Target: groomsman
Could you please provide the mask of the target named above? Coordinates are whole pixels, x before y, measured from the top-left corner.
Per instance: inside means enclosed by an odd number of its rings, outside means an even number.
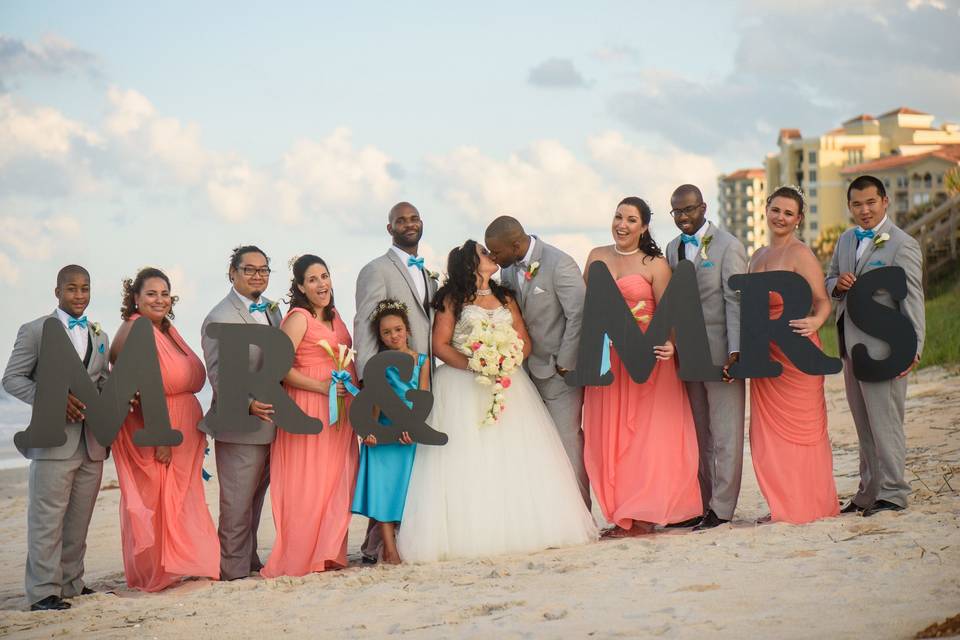
[[[95,593],[83,581],[87,532],[101,483],[103,461],[109,453],[84,425],[84,404],[72,394],[68,394],[66,419],[66,443],[58,447],[25,449],[20,452],[30,459],[27,508],[28,544],[25,578],[26,598],[31,610],[64,610],[72,606],[63,599]],[[37,387],[35,376],[41,345],[43,324],[49,317],[58,318],[95,385],[101,389],[109,373],[109,344],[107,334],[95,323],[90,323],[84,313],[90,301],[90,276],[86,269],[77,265],[67,265],[58,272],[55,292],[59,305],[53,313],[24,324],[20,328],[2,380],[3,388],[12,395],[29,404],[33,403]]]
[[[221,580],[232,580],[247,577],[263,567],[257,552],[257,534],[265,495],[268,487],[270,447],[275,437],[276,428],[272,421],[273,406],[251,398],[249,412],[261,420],[259,428],[253,432],[224,431],[216,432],[203,420],[198,427],[215,439],[214,449],[220,489],[220,510],[218,531],[221,555],[220,570]],[[225,297],[211,310],[203,322],[201,330],[201,341],[208,377],[215,390],[218,378],[219,342],[206,336],[206,327],[211,323],[235,323],[268,325],[279,328],[281,313],[277,304],[262,296],[268,286],[271,271],[267,255],[256,246],[248,245],[235,248],[230,259],[228,274],[232,287]],[[258,347],[250,346],[250,369],[259,368],[262,355]],[[217,399],[214,392],[210,412],[215,410]]]
[[[737,505],[741,482],[744,440],[745,381],[730,378],[725,371],[739,358],[740,312],[738,292],[730,288],[729,279],[732,275],[745,273],[748,267],[744,246],[733,236],[705,220],[706,204],[698,187],[690,184],[678,186],[671,197],[671,214],[681,234],[668,244],[666,254],[672,269],[685,260],[692,262],[696,270],[704,318],[707,328],[710,351],[714,364],[724,366],[724,382],[685,382],[696,426],[700,456],[699,479],[705,512],[703,516],[672,525],[679,527],[693,526],[695,530],[709,529],[730,521]]]
[[[580,335],[585,293],[585,284],[579,267],[569,255],[538,238],[527,234],[519,221],[509,216],[499,216],[486,228],[485,242],[491,258],[501,267],[501,284],[514,290],[533,344],[533,351],[524,363],[555,424],[569,460],[575,472],[582,497],[589,510],[591,503],[589,483],[583,460],[583,434],[581,428],[583,388],[568,386],[564,380],[565,373],[575,368]]]
[[[431,339],[433,313],[430,306],[438,287],[437,276],[425,269],[423,257],[418,256],[419,242],[423,233],[423,223],[418,209],[408,202],[399,202],[390,209],[386,229],[392,240],[392,244],[385,254],[369,262],[359,273],[356,285],[356,312],[354,320],[354,345],[356,349],[356,368],[362,381],[366,363],[379,352],[377,337],[370,325],[370,318],[377,304],[388,297],[407,304],[412,333],[410,346],[419,353],[427,354],[429,364],[433,366]],[[382,542],[375,522],[371,520],[368,526],[367,536],[361,548],[362,562],[370,564],[376,563]]]
[[[894,224],[886,215],[889,202],[883,182],[873,176],[863,175],[855,179],[848,188],[848,210],[858,226],[846,231],[838,240],[825,281],[827,290],[837,302],[836,312],[840,354],[844,362],[844,376],[847,398],[858,434],[860,459],[860,481],[857,493],[843,509],[844,513],[860,512],[864,517],[888,510],[897,511],[905,509],[911,488],[905,479],[906,446],[903,425],[908,373],[919,360],[925,336],[925,315],[921,252],[918,243]],[[884,342],[861,331],[846,314],[846,293],[863,273],[886,266],[902,267],[906,273],[907,297],[897,303],[885,292],[874,298],[886,306],[897,309],[910,320],[917,334],[917,353],[913,364],[896,378],[880,382],[862,382],[854,377],[849,351],[854,344],[863,343],[872,357],[882,359],[889,351]]]

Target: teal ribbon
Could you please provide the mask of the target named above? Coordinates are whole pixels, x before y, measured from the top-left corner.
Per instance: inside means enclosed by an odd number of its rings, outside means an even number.
[[[343,383],[345,388],[351,395],[356,396],[360,390],[352,384],[352,378],[349,372],[345,370],[335,370],[331,372],[331,381],[329,389],[329,424],[335,424],[339,418],[337,403],[337,383]]]
[[[600,374],[601,376],[611,370],[610,341],[608,335],[604,332],[602,346],[601,357]]]
[[[252,313],[259,311],[264,313],[268,310],[268,305],[265,301],[258,304],[256,303],[251,303],[249,306],[249,312]]]
[[[684,244],[692,244],[696,246],[700,245],[698,238],[694,235],[681,234],[681,242]]]
[[[858,241],[862,240],[866,238],[874,238],[875,234],[873,229],[862,230],[859,228],[855,228],[854,231],[856,237]]]
[[[73,318],[68,318],[68,329],[72,329],[77,326],[86,329],[88,326],[88,320],[85,315],[77,319]]]
[[[425,267],[424,266],[424,258],[420,257],[410,256],[407,261],[407,266],[412,266],[416,267],[422,271]]]

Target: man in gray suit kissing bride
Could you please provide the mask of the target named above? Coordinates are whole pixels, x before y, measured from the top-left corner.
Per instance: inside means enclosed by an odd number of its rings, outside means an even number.
[[[509,216],[500,216],[490,223],[485,232],[485,242],[491,257],[501,268],[501,284],[514,290],[532,342],[532,353],[524,363],[556,426],[559,435],[575,473],[582,497],[589,510],[591,502],[589,484],[583,461],[583,435],[581,429],[583,389],[568,386],[563,379],[568,371],[574,369],[579,342],[585,292],[585,284],[579,267],[570,256],[535,236],[528,235],[519,221]]]

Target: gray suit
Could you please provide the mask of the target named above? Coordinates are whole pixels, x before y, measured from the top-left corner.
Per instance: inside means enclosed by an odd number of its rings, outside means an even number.
[[[583,459],[583,434],[581,428],[583,389],[568,386],[556,370],[556,366],[571,370],[576,368],[585,293],[585,286],[580,269],[570,256],[536,237],[531,256],[531,263],[540,262],[536,276],[519,284],[517,275],[523,273],[517,264],[502,270],[501,283],[517,292],[517,297],[532,343],[532,353],[524,363],[552,418],[575,473],[584,503],[590,508],[590,489]]]
[[[25,587],[28,604],[33,604],[49,596],[74,597],[82,591],[87,532],[101,482],[103,461],[109,453],[82,424],[70,423],[66,425],[67,442],[62,446],[50,448],[33,448],[21,451],[30,460],[28,492],[28,551],[25,575]],[[2,379],[4,389],[17,398],[32,405],[36,390],[35,376],[40,350],[43,323],[50,317],[58,317],[55,311],[51,316],[44,316],[21,326]],[[96,334],[91,325],[88,329],[88,343],[86,368],[93,383],[101,389],[109,371],[109,342],[105,331]]]
[[[257,535],[263,504],[269,481],[269,462],[270,446],[275,437],[276,429],[275,424],[262,421],[255,432],[229,432],[215,433],[203,419],[198,427],[215,439],[214,449],[220,489],[220,511],[218,531],[221,551],[221,580],[230,580],[245,577],[263,567],[257,553]],[[211,323],[233,323],[258,324],[235,291],[231,290],[209,313],[202,324],[201,341],[208,377],[215,390],[218,378],[219,342],[206,336],[206,326]],[[260,366],[261,356],[259,347],[250,346],[250,369]],[[271,326],[280,327],[281,315],[279,310],[268,310],[266,314]],[[209,413],[215,410],[217,398],[214,392]],[[270,303],[266,298],[261,297],[261,302]]]
[[[358,276],[355,289],[356,309],[354,321],[354,346],[357,352],[356,365],[358,375],[362,381],[365,364],[378,353],[378,339],[371,327],[369,320],[379,302],[390,297],[407,305],[412,334],[410,338],[411,346],[416,352],[427,354],[431,369],[434,365],[431,341],[434,311],[430,307],[438,287],[437,281],[424,271],[426,300],[421,299],[407,266],[392,248],[383,255],[373,260],[363,267]],[[366,537],[360,551],[365,557],[376,558],[381,550],[382,538],[374,521],[370,519]]]
[[[889,347],[882,341],[861,331],[847,316],[845,294],[833,295],[840,273],[849,272],[859,275],[884,266],[898,266],[904,269],[907,281],[907,297],[898,303],[885,291],[876,292],[874,299],[885,306],[897,309],[910,320],[917,334],[917,354],[922,353],[925,331],[925,312],[922,282],[922,258],[919,243],[888,220],[875,229],[877,236],[886,232],[891,237],[878,248],[872,241],[858,260],[856,254],[858,241],[852,228],[843,233],[837,243],[825,281],[827,290],[837,302],[836,315],[847,397],[858,433],[860,460],[860,485],[852,502],[863,508],[870,507],[876,500],[885,500],[906,508],[911,486],[904,480],[906,447],[903,425],[907,377],[879,382],[861,382],[854,377],[848,349],[856,344],[864,344],[872,358],[881,359],[889,355]]]
[[[730,521],[735,510],[740,490],[743,460],[745,400],[745,383],[742,379],[731,382],[685,382],[696,426],[700,458],[699,478],[704,509],[711,509],[721,519]],[[744,246],[732,235],[708,222],[703,238],[712,237],[704,260],[699,249],[693,261],[696,272],[712,362],[716,365],[724,364],[731,353],[739,351],[740,327],[739,293],[728,285],[731,275],[747,273],[747,261]],[[676,268],[683,246],[678,235],[667,246],[666,255],[671,268]]]

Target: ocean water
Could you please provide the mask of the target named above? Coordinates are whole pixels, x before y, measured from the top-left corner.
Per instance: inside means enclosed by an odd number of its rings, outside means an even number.
[[[25,429],[29,423],[31,414],[31,406],[5,393],[0,390],[0,469],[8,469],[28,466],[29,460],[23,457],[15,447],[13,439],[16,433]],[[212,395],[212,391],[208,383],[203,388],[197,395],[204,412],[209,408]],[[177,425],[173,425],[175,429]]]

